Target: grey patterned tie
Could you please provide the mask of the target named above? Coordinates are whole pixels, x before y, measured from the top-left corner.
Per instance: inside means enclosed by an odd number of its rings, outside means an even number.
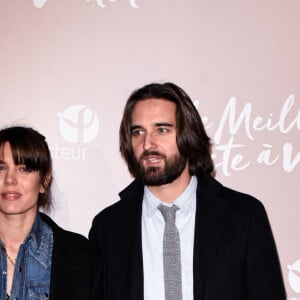
[[[178,230],[175,224],[176,212],[179,208],[175,205],[170,207],[160,204],[158,207],[164,218],[165,222],[165,226],[163,240],[163,258],[164,272],[165,294],[165,300],[182,300],[181,268],[180,243],[180,239]]]

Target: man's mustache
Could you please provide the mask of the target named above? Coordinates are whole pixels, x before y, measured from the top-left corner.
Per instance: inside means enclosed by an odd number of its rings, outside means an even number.
[[[149,150],[145,150],[142,154],[140,158],[140,159],[144,159],[148,157],[149,156],[158,156],[164,159],[166,159],[166,155],[162,153],[158,152],[160,151]]]

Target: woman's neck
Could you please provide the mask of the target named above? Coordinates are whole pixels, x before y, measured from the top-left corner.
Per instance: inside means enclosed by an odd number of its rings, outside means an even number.
[[[20,215],[6,215],[0,214],[0,237],[2,241],[5,245],[6,249],[15,248],[19,248],[19,245],[23,242],[30,232],[34,222],[36,214],[28,215],[24,216]]]

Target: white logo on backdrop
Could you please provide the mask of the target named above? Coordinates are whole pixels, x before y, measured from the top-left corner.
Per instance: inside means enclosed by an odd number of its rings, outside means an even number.
[[[288,276],[288,280],[291,287],[296,293],[300,293],[300,260],[298,260],[292,265],[288,265],[289,272]]]
[[[62,113],[59,113],[59,127],[61,135],[68,144],[67,145],[53,144],[50,148],[51,154],[54,159],[59,160],[85,160],[89,149],[86,145],[92,142],[96,137],[98,133],[99,127],[99,122],[98,117],[95,112],[90,109],[84,105],[73,105],[64,110]]]
[[[300,109],[295,108],[295,95],[290,95],[286,100],[283,105],[280,112],[276,115],[271,113],[266,117],[254,115],[252,103],[246,103],[239,116],[237,112],[237,98],[231,97],[216,127],[213,139],[215,146],[213,156],[214,160],[220,155],[219,161],[216,165],[216,168],[221,168],[225,176],[230,176],[231,171],[241,171],[249,167],[251,163],[251,159],[247,155],[247,145],[236,142],[236,135],[242,131],[244,137],[247,137],[250,142],[255,140],[258,133],[275,132],[286,135],[292,131],[300,130]],[[261,144],[258,154],[255,158],[256,163],[267,166],[271,166],[280,163],[285,172],[292,172],[296,166],[300,163],[300,155],[298,143],[294,144],[290,141],[285,141],[280,148],[276,148],[269,143],[265,142]],[[215,123],[209,121],[207,117],[202,118],[206,129],[214,127]],[[194,101],[195,107],[199,106],[199,101]],[[224,142],[224,136],[226,139]]]
[[[59,114],[59,126],[61,134],[66,141],[72,143],[89,143],[95,139],[98,133],[99,123],[97,115],[87,107],[83,105],[75,105],[68,108],[63,112]]]
[[[33,0],[33,5],[37,8],[41,8],[45,5],[48,0]],[[98,5],[98,6],[103,8],[106,7],[105,1],[106,2],[115,2],[118,0],[106,0],[108,1],[100,0],[96,0],[96,2]],[[129,2],[130,6],[134,8],[138,8],[139,7],[136,2],[136,0],[129,0]],[[91,2],[93,0],[84,0],[87,2]]]
[[[47,1],[48,0],[33,0],[33,2],[34,6],[38,8],[42,8],[45,4]]]

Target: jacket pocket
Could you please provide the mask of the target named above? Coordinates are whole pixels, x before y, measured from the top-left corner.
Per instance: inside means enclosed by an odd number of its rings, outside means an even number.
[[[49,298],[49,296],[50,284],[45,282],[30,282],[27,284],[28,290],[29,299],[44,300],[48,300]]]

